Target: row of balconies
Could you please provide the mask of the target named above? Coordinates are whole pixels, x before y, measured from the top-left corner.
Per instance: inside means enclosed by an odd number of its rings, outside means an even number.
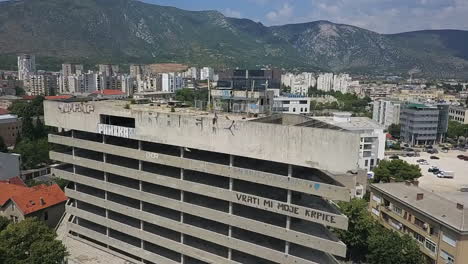
[[[223,177],[229,177],[260,184],[312,194],[337,200],[349,200],[350,194],[348,190],[325,173],[309,168],[288,165],[280,166],[273,166],[269,162],[240,157],[235,157],[223,154],[218,155],[210,152],[192,150],[186,151],[178,147],[179,155],[173,155],[175,150],[167,151],[152,152],[90,141],[54,135],[49,135],[49,141],[60,146],[71,146],[66,149],[59,149],[55,151],[68,154],[72,152],[71,148],[75,146],[75,156],[104,162],[104,153],[106,153],[106,162],[118,165],[123,165],[133,169],[138,169],[140,165],[138,160],[142,160],[142,170],[150,172],[157,171],[162,174],[165,170],[167,176],[179,177],[179,168],[194,171],[187,178],[192,179],[200,179],[209,177],[213,183],[216,177],[220,178],[218,184],[227,184]],[[204,172],[205,174],[197,176],[195,172]],[[228,157],[220,159],[224,155]],[[287,177],[288,173],[292,177]]]
[[[229,246],[236,250],[244,249],[245,254],[252,254],[261,257],[270,258],[270,261],[278,261],[281,263],[330,263],[328,262],[316,262],[317,259],[326,258],[332,260],[327,255],[321,252],[292,243],[289,244],[289,259],[296,259],[295,262],[291,262],[279,259],[275,259],[275,255],[284,257],[284,253],[286,242],[262,235],[258,236],[249,231],[236,227],[232,227],[231,231],[231,238],[227,238],[225,234],[211,232],[192,226],[187,223],[195,223],[201,219],[183,213],[183,219],[172,221],[172,226],[178,226],[177,231],[168,229],[162,226],[171,221],[158,219],[162,216],[155,215],[151,217],[145,217],[141,220],[134,218],[136,214],[131,211],[138,212],[138,214],[144,215],[146,210],[122,210],[124,207],[116,203],[97,200],[97,204],[109,204],[111,209],[106,212],[103,208],[85,203],[79,200],[76,207],[66,207],[68,212],[81,218],[85,218],[90,222],[101,227],[91,228],[96,232],[105,234],[106,227],[111,228],[117,225],[122,233],[114,233],[119,236],[114,238],[137,247],[139,244],[137,239],[142,239],[133,235],[140,232],[156,235],[158,239],[149,241],[172,250],[176,248],[172,245],[178,245],[182,242],[191,248],[195,248],[204,252],[208,252],[219,257],[226,258],[229,253]],[[72,197],[89,201],[89,195],[84,195],[67,189],[67,194]],[[120,213],[113,211],[118,208]],[[254,262],[240,262],[243,263],[256,263]],[[107,213],[107,218],[102,214]],[[175,252],[186,253],[175,250]],[[300,256],[294,258],[295,254]],[[165,241],[167,243],[159,243]]]

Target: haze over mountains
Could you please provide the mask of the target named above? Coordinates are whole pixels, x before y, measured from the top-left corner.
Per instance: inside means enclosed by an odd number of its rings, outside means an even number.
[[[268,27],[247,19],[228,18],[216,11],[188,11],[175,8],[148,4],[134,0],[20,0],[0,2],[0,68],[11,67],[15,64],[14,57],[19,53],[34,53],[45,67],[65,61],[83,62],[89,64],[102,62],[123,63],[179,62],[196,65],[209,65],[217,67],[260,67],[264,65],[272,65],[289,69],[340,71],[371,73],[404,73],[416,68],[424,75],[432,77],[468,77],[468,31],[454,30],[431,30],[387,35],[348,25],[336,24],[326,21]]]

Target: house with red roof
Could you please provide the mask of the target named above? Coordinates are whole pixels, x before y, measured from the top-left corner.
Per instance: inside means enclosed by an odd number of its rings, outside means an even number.
[[[27,217],[35,217],[45,222],[50,227],[55,227],[60,220],[65,210],[65,205],[67,198],[64,193],[57,184],[49,186],[45,185],[40,185],[32,187],[28,187],[15,180],[13,182],[11,181],[0,181],[0,215],[8,218],[14,222],[18,222],[23,220]]]

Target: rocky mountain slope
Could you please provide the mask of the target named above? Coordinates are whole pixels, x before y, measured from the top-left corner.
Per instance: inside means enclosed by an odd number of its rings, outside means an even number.
[[[91,64],[102,62],[121,63],[178,62],[199,65],[210,65],[218,67],[260,67],[266,65],[273,65],[291,69],[345,71],[373,73],[404,73],[416,67],[424,74],[436,77],[455,77],[468,75],[468,31],[443,30],[439,31],[425,31],[388,35],[380,34],[353,26],[336,24],[325,21],[270,27],[245,19],[228,18],[216,11],[187,11],[175,8],[148,4],[133,0],[18,0],[0,2],[0,68],[14,67],[16,53],[32,53],[36,55],[41,66],[57,65],[63,61],[73,61]]]

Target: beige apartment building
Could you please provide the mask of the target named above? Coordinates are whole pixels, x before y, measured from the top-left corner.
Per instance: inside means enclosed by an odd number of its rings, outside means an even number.
[[[449,111],[449,120],[458,122],[462,124],[468,124],[468,108],[461,107],[457,106],[450,106]]]
[[[150,104],[130,105],[125,101],[99,101],[75,102],[45,101],[45,124],[59,129],[59,133],[49,135],[49,143],[63,146],[50,153],[50,158],[65,164],[52,169],[52,173],[71,182],[64,191],[70,199],[66,206],[68,236],[87,243],[134,263],[185,264],[223,263],[270,264],[281,263],[314,264],[337,263],[335,256],[346,256],[346,245],[333,234],[328,227],[348,229],[348,218],[339,212],[331,200],[348,201],[358,185],[365,188],[366,174],[358,169],[360,137],[356,134],[343,131],[306,127],[310,119],[296,115],[277,115],[254,119],[242,114],[220,113],[214,114],[190,108],[175,108]]]
[[[422,252],[426,258],[428,264],[463,264],[468,263],[468,209],[464,208],[463,202],[464,198],[464,193],[453,195],[444,194],[444,196],[440,196],[434,192],[426,190],[418,186],[418,182],[408,183],[394,183],[374,184],[369,187],[371,191],[369,209],[373,217],[378,220],[381,224],[387,228],[403,234],[407,234],[414,238],[418,243]]]

